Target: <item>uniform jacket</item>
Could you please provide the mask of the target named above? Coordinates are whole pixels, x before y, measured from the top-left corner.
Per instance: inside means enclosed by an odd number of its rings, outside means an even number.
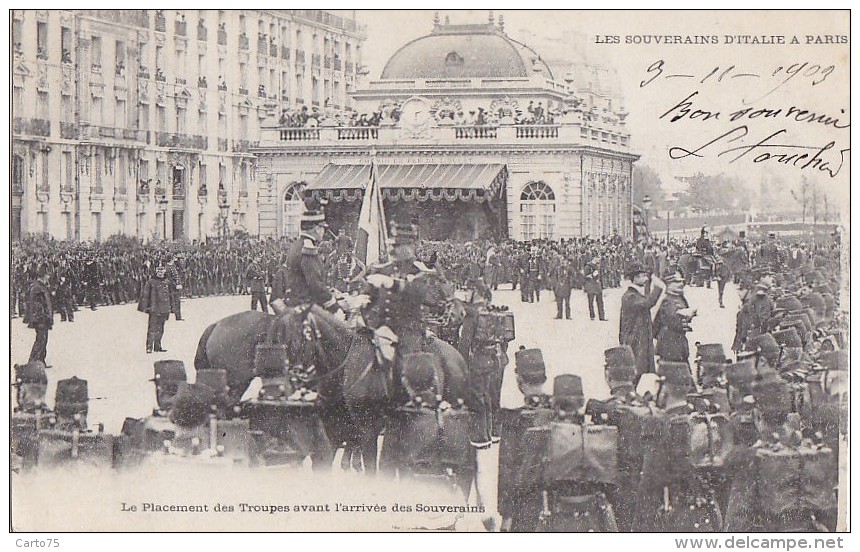
[[[257,292],[261,293],[265,291],[265,273],[257,262],[250,264],[246,270],[245,277],[246,284],[250,289],[251,292]]]
[[[631,286],[623,293],[620,317],[619,341],[620,345],[628,345],[632,348],[636,362],[637,374],[649,373],[654,372],[655,368],[653,339],[652,322],[650,309],[658,302],[660,290],[655,287],[647,297]]]
[[[584,289],[587,294],[598,295],[603,292],[603,288],[599,272],[590,266],[586,267],[586,271]]]
[[[170,288],[170,284],[166,278],[159,278],[154,276],[147,281],[144,287],[139,301],[138,308],[139,312],[145,312],[150,314],[169,315],[171,311]]]
[[[290,307],[304,303],[313,303],[328,307],[333,301],[333,297],[326,283],[324,265],[315,239],[307,234],[302,233],[297,241],[293,244],[288,252],[285,264],[285,279],[290,291],[285,300]]]
[[[657,313],[653,323],[655,337],[657,341],[655,352],[662,360],[676,362],[689,362],[689,347],[686,335],[689,319],[677,311],[690,307],[683,295],[675,295],[667,294]]]
[[[565,297],[569,296],[574,285],[575,279],[575,273],[570,266],[559,266],[555,268],[551,277],[552,287],[555,294],[560,297]]]
[[[27,307],[24,322],[27,322],[29,328],[40,329],[51,329],[53,325],[53,310],[50,291],[43,283],[37,280],[29,287],[27,298]]]
[[[365,319],[370,327],[377,328],[383,325],[387,325],[398,334],[405,329],[423,330],[425,326],[423,308],[426,297],[424,289],[420,282],[410,278],[425,273],[436,273],[429,269],[422,263],[416,261],[411,264],[406,265],[390,262],[371,268],[370,274],[382,274],[392,277],[395,281],[392,288],[376,287],[368,285],[366,290],[371,295],[371,304],[365,315]]]

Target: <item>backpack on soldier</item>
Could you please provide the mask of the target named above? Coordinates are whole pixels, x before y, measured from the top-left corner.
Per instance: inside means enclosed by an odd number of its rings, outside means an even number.
[[[51,467],[73,464],[95,467],[115,467],[115,448],[116,440],[114,436],[100,432],[91,432],[75,430],[69,431],[51,429],[38,431],[38,440],[37,465]]]
[[[545,453],[543,475],[545,483],[549,487],[555,482],[572,482],[618,484],[618,428],[613,426],[584,424],[567,421],[552,421],[548,427],[548,441]]]

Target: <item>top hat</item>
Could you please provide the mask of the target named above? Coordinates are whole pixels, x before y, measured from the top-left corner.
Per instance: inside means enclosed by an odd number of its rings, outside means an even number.
[[[694,382],[688,364],[683,362],[676,362],[662,361],[658,363],[657,372],[665,384],[668,384],[690,388],[694,388]]]
[[[697,353],[696,360],[701,362],[722,363],[726,361],[725,353],[722,344],[718,343],[709,343],[705,344],[697,344]]]
[[[391,239],[391,244],[396,246],[399,245],[407,245],[414,244],[418,239],[418,226],[411,224],[392,223],[389,235]]]
[[[515,352],[515,373],[521,378],[524,383],[535,385],[543,384],[547,380],[546,369],[541,349],[534,348],[532,349],[521,349]]]

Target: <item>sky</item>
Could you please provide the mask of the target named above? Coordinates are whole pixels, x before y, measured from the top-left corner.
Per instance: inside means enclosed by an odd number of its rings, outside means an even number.
[[[667,175],[683,176],[724,172],[739,177],[754,187],[764,178],[781,186],[798,187],[803,176],[819,184],[835,204],[848,205],[848,153],[850,128],[837,128],[850,123],[848,44],[834,44],[850,34],[846,12],[636,12],[495,10],[494,17],[504,16],[506,33],[548,57],[567,51],[572,60],[607,66],[614,69],[627,112],[632,151],[642,156],[641,162]],[[404,43],[432,32],[434,11],[358,11],[355,17],[368,28],[364,56],[370,79],[378,78],[386,62]],[[483,23],[488,21],[488,10],[440,10],[440,18],[450,17],[451,23]],[[718,44],[666,44],[664,36],[678,37],[715,36]],[[785,44],[740,44],[738,35],[757,36],[760,42],[784,40]],[[839,122],[828,124],[794,120],[824,115]],[[597,43],[600,36],[618,36],[618,44]],[[762,147],[728,151],[735,147],[752,146],[764,141]],[[813,161],[814,154],[832,142],[830,148],[819,153],[820,161]],[[796,35],[799,44],[789,44]],[[696,152],[714,139],[714,144]],[[652,44],[642,44],[648,36]]]

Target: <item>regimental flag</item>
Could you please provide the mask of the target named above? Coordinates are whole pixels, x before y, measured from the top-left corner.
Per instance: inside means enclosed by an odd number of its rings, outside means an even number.
[[[378,181],[378,169],[375,157],[371,156],[369,181],[365,188],[362,203],[358,224],[358,234],[355,247],[355,257],[368,266],[382,261],[387,257],[388,237],[384,209]]]

